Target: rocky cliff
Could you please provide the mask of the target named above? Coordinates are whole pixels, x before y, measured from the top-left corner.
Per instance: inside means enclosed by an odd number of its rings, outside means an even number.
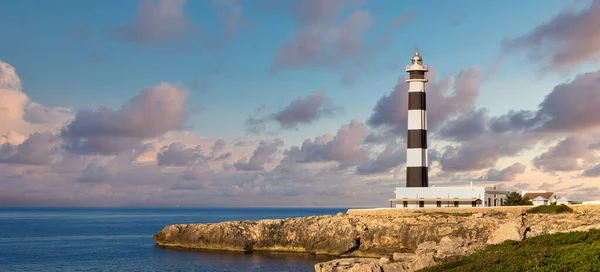
[[[316,216],[276,220],[236,221],[211,224],[180,224],[168,226],[152,237],[161,246],[205,249],[247,251],[268,251],[301,252],[347,256],[376,257],[391,257],[395,254],[413,253],[428,243],[439,245],[444,242],[444,237],[460,244],[450,249],[456,252],[450,254],[463,254],[482,247],[486,244],[499,243],[508,239],[518,240],[522,238],[524,228],[520,214],[527,208],[521,207],[454,209],[450,208],[419,210],[385,209],[371,210],[351,210],[346,214],[339,214],[335,216]],[[553,214],[528,214],[526,223],[530,228],[527,237],[550,233],[579,229],[600,228],[600,206],[576,206],[573,213]],[[436,248],[430,257],[440,258],[444,253]],[[406,258],[415,258],[420,256],[406,254]]]

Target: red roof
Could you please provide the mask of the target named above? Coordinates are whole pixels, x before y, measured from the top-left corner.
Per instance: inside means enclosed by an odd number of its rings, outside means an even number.
[[[546,192],[544,193],[527,193],[522,197],[525,198],[529,198],[531,201],[539,196],[540,196],[548,200],[550,200],[550,199],[554,193],[552,192]]]

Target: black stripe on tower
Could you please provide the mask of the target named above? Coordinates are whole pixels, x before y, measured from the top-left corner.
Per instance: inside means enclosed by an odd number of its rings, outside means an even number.
[[[426,110],[426,96],[425,92],[419,92],[409,92],[409,101],[408,110]]]
[[[409,187],[428,187],[428,168],[426,167],[407,167],[407,177],[406,182],[407,180],[406,186]]]
[[[409,71],[409,75],[410,79],[425,79],[425,71],[413,70],[415,71]]]
[[[408,130],[407,144],[407,148],[413,148],[426,149],[427,147],[427,131],[425,130],[420,129],[418,130]]]

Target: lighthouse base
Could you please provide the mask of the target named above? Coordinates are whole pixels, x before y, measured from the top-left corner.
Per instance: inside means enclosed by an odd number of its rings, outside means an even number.
[[[503,189],[496,185],[486,186],[474,187],[475,186],[464,187],[397,187],[395,191],[396,197],[388,200],[395,203],[397,208],[424,208],[447,207],[485,207],[502,206],[509,191]]]

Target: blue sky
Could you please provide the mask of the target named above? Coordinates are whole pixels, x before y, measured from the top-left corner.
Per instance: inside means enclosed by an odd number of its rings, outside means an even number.
[[[374,39],[383,32],[390,21],[407,13],[415,14],[391,36],[392,44],[358,82],[349,86],[341,83],[339,70],[309,67],[284,70],[272,75],[270,68],[278,48],[287,40],[294,28],[294,22],[282,12],[268,8],[260,2],[244,1],[244,15],[250,25],[231,42],[218,49],[207,49],[200,40],[191,41],[194,52],[178,52],[174,50],[139,46],[121,42],[111,37],[114,28],[127,24],[135,14],[137,1],[25,1],[3,1],[0,16],[4,18],[0,30],[3,34],[3,41],[0,45],[0,58],[16,67],[23,82],[26,93],[34,100],[47,105],[76,108],[101,106],[118,107],[141,89],[162,82],[179,82],[190,89],[196,82],[207,84],[208,90],[192,89],[189,102],[194,106],[200,106],[205,110],[193,118],[192,126],[207,137],[244,136],[243,121],[253,110],[263,105],[272,108],[279,108],[295,98],[320,89],[346,110],[334,119],[326,120],[316,128],[299,131],[301,139],[323,132],[333,132],[339,123],[355,118],[365,119],[372,112],[372,107],[382,94],[391,91],[398,77],[404,74],[402,69],[382,69],[387,63],[400,62],[398,68],[402,68],[418,45],[428,64],[435,68],[439,74],[453,76],[461,69],[477,64],[484,72],[501,56],[501,41],[523,34],[560,11],[569,1],[547,1],[542,5],[535,1],[484,2],[480,1],[423,1],[416,5],[407,3],[382,1],[369,3],[367,7],[374,17],[374,24],[366,34],[366,39]],[[525,59],[510,56],[484,86],[478,104],[500,113],[512,108],[535,108],[548,89],[530,90],[522,101],[498,101],[496,94],[503,92],[507,97],[521,92],[505,82],[525,81],[551,86],[558,80],[553,75],[539,79],[532,74],[532,67],[524,64]],[[214,36],[222,30],[208,1],[189,1],[185,7],[185,15],[192,23],[199,24]]]
[[[47,113],[59,108],[71,109],[70,113],[49,129],[54,133],[75,126],[80,110],[92,110],[105,107],[115,111],[145,88],[155,88],[162,81],[190,93],[185,99],[186,109],[194,113],[185,124],[197,140],[184,143],[188,148],[199,143],[204,151],[211,148],[202,139],[286,139],[277,154],[285,157],[287,149],[326,133],[336,135],[339,128],[356,118],[368,126],[369,133],[380,130],[368,120],[377,111],[376,104],[393,91],[398,79],[405,76],[404,68],[417,47],[428,65],[436,70],[434,84],[442,78],[458,80],[457,74],[474,66],[479,68],[477,95],[443,120],[466,117],[470,109],[487,109],[486,121],[505,115],[511,110],[535,112],[556,85],[574,80],[580,73],[597,71],[597,62],[581,60],[584,54],[575,57],[578,65],[569,64],[568,70],[539,69],[542,62],[528,56],[538,53],[553,57],[574,44],[558,41],[568,36],[552,23],[577,25],[586,16],[597,11],[588,4],[595,1],[406,1],[329,1],[341,8],[333,11],[322,1],[235,1],[163,1],[164,9],[173,9],[172,18],[158,18],[144,13],[143,6],[157,8],[162,1],[116,0],[112,1],[74,0],[48,1],[21,0],[17,1],[0,1],[0,34],[0,61],[14,67],[28,100],[44,106]],[[283,124],[267,117],[282,112],[295,100],[320,90],[337,111],[295,124],[296,129],[278,129]],[[326,47],[317,58],[302,57],[277,65],[282,50],[314,25],[321,32]],[[177,140],[164,140],[178,130],[173,127],[159,135],[153,132],[143,137],[144,143],[156,141],[157,150]],[[267,118],[268,130],[258,135],[247,132],[246,122],[250,116]],[[483,173],[461,173],[474,180],[491,168],[501,170],[519,161],[511,153],[504,165],[492,164],[476,169]],[[565,133],[529,146],[543,150],[571,134]],[[121,155],[106,151],[112,156],[86,156],[90,164],[119,159]],[[10,128],[0,133],[16,132],[24,137],[40,128]],[[250,159],[253,149],[248,149],[233,158],[239,160]],[[301,50],[314,50],[319,41],[307,40]],[[591,45],[597,32],[581,32]],[[556,44],[556,48],[543,46],[532,37]],[[557,178],[531,176],[540,183]],[[592,59],[598,56],[593,48],[584,52]],[[556,16],[566,12],[575,16],[564,20]],[[150,19],[136,26],[137,15]],[[344,23],[350,18],[357,19],[344,30]],[[440,146],[453,142],[441,136]],[[349,40],[339,40],[345,30]],[[310,12],[302,13],[297,6],[303,6]],[[351,47],[354,43],[365,46],[358,49]],[[535,163],[522,161],[531,169]],[[525,150],[531,158],[538,154]],[[562,67],[560,63],[551,63],[552,67]],[[461,91],[450,88],[448,94]],[[441,175],[449,168],[440,167]]]

